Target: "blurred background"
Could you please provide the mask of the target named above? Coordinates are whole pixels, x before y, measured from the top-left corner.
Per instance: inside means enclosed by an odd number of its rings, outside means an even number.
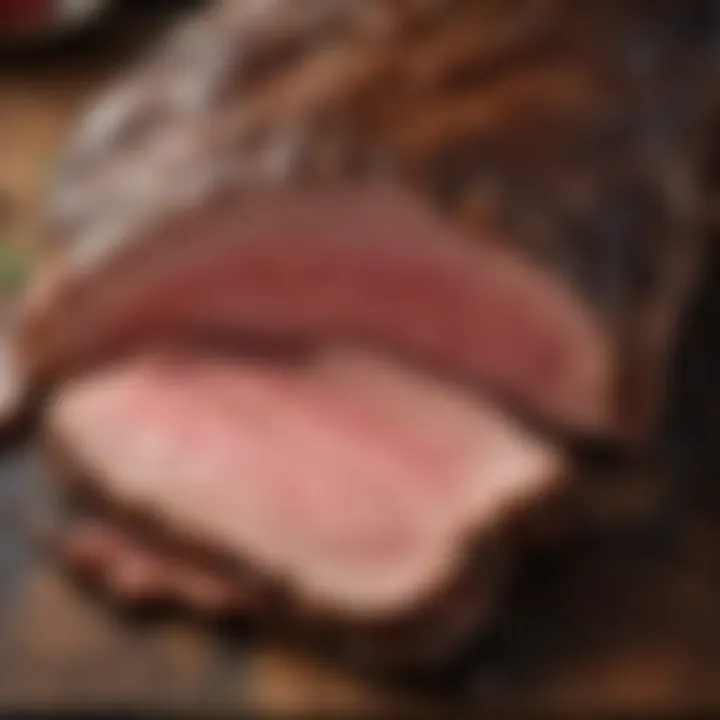
[[[658,466],[635,476],[608,479],[597,490],[587,537],[538,572],[543,577],[520,594],[520,606],[472,658],[449,670],[430,699],[423,683],[390,688],[348,677],[285,648],[271,647],[237,630],[197,628],[172,618],[152,623],[125,621],[84,595],[41,561],[23,519],[45,501],[40,483],[43,471],[31,447],[18,447],[0,457],[0,708],[107,708],[120,704],[145,709],[173,707],[256,709],[277,712],[365,710],[386,713],[392,708],[483,706],[527,711],[720,710],[720,517],[717,484],[720,462],[715,447],[720,414],[715,368],[720,366],[720,347],[712,328],[720,327],[720,302],[713,283],[687,332],[674,405]],[[95,92],[197,2],[181,0],[0,0],[0,287],[5,306],[22,285],[37,258],[34,209],[68,129]],[[603,601],[609,587],[619,604]]]
[[[25,262],[20,251],[15,258],[7,249],[32,250],[32,205],[51,176],[59,145],[84,105],[92,98],[94,92],[126,63],[135,57],[177,17],[200,3],[190,0],[0,0],[0,235],[5,257],[2,272],[4,277],[3,290],[14,289]]]

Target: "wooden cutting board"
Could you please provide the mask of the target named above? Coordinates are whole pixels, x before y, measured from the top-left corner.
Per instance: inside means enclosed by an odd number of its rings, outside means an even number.
[[[715,310],[691,334],[684,375],[691,381],[679,389],[673,419],[655,464],[625,475],[597,478],[589,532],[520,583],[498,632],[438,682],[383,686],[348,674],[289,649],[177,619],[137,624],[74,586],[36,550],[26,519],[45,502],[42,465],[32,445],[10,448],[0,458],[0,707],[131,705],[140,709],[190,707],[206,713],[212,709],[259,710],[274,712],[363,711],[386,715],[392,709],[425,706],[577,711],[720,709],[720,494],[715,488],[720,463],[713,436],[720,427],[720,393],[714,389],[713,367],[720,367],[720,347],[704,329],[720,326]],[[33,254],[33,207],[70,122],[99,84],[157,25],[132,16],[84,46],[23,61],[0,59],[0,244]]]

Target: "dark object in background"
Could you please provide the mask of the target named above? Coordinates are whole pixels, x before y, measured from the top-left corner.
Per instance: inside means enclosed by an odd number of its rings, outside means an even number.
[[[0,0],[0,43],[13,43],[18,44],[45,40],[87,28],[109,10],[115,0]]]
[[[138,24],[142,25],[145,18],[154,25],[158,13],[175,14],[200,4],[203,0],[0,0],[0,50],[26,50],[33,51],[48,46],[53,46],[64,41],[93,34],[122,14],[136,16]],[[91,50],[87,58],[91,62],[93,58]]]

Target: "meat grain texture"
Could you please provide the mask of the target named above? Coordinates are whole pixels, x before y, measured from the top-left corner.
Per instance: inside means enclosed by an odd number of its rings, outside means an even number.
[[[705,185],[720,30],[719,10],[713,1],[413,0],[229,0],[216,3],[185,23],[87,110],[47,201],[47,238],[52,259],[36,280],[18,314],[12,351],[30,396],[40,394],[42,423],[75,483],[101,501],[103,521],[81,524],[62,545],[71,561],[128,599],[167,598],[213,611],[241,611],[320,638],[337,653],[380,665],[446,660],[491,623],[508,580],[538,540],[538,530],[583,483],[573,444],[589,437],[642,453],[659,421],[677,331],[702,269],[708,189]]]

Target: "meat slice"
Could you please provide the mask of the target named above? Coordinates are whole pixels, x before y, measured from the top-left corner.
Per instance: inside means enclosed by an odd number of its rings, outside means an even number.
[[[357,191],[233,193],[196,212],[187,213],[148,239],[130,247],[123,246],[89,269],[72,266],[50,276],[24,317],[23,340],[31,366],[41,375],[76,372],[90,361],[117,351],[129,352],[154,339],[208,336],[242,339],[258,336],[315,341],[341,337],[364,340],[400,353],[470,384],[481,385],[545,421],[588,434],[614,433],[612,392],[618,369],[605,331],[594,315],[563,286],[496,244],[474,242],[402,193],[376,189]]]
[[[53,400],[48,421],[51,434],[67,456],[73,459],[96,489],[115,503],[153,517],[157,522],[225,555],[290,589],[299,602],[351,620],[393,619],[428,603],[462,573],[466,550],[480,538],[492,538],[517,510],[557,488],[564,464],[557,450],[535,438],[484,401],[469,398],[421,374],[415,374],[389,360],[346,351],[292,369],[222,361],[209,357],[146,356],[68,384]]]
[[[708,100],[717,78],[718,11],[714,0],[605,2],[464,0],[241,2],[225,0],[199,13],[93,104],[82,121],[48,202],[48,241],[66,257],[44,280],[31,316],[26,364],[49,367],[73,355],[73,344],[92,345],[100,324],[110,333],[120,321],[102,288],[123,246],[142,246],[123,275],[126,293],[133,293],[147,264],[148,282],[155,282],[152,244],[194,237],[193,262],[204,264],[202,248],[216,245],[216,194],[230,190],[240,207],[227,232],[235,238],[260,187],[270,190],[271,213],[287,245],[311,248],[294,230],[296,211],[284,193],[299,186],[351,187],[368,180],[410,191],[429,216],[441,211],[449,225],[436,233],[437,246],[462,231],[479,247],[465,281],[453,275],[457,296],[429,296],[413,310],[399,309],[407,281],[391,278],[399,297],[384,301],[386,328],[368,304],[386,295],[369,293],[359,318],[355,307],[329,314],[336,304],[327,269],[315,289],[327,321],[352,335],[360,327],[422,349],[418,354],[482,372],[489,384],[520,399],[524,407],[577,430],[645,439],[657,420],[675,334],[703,255],[699,210]],[[183,279],[196,318],[228,316],[250,300],[267,311],[269,284],[262,299],[238,288],[268,272],[247,255],[228,262],[226,279]],[[385,208],[339,214],[332,193],[319,202],[324,231],[345,248],[359,226],[388,215]],[[497,262],[482,248],[491,242],[507,247],[542,268],[546,283],[523,266],[490,272]],[[300,283],[285,298],[310,326],[312,298]],[[299,321],[282,313],[273,299],[271,320],[285,330]],[[477,336],[466,340],[469,307],[478,307]],[[488,276],[509,298],[490,306]],[[309,256],[278,270],[296,279]],[[138,292],[136,313],[150,313],[146,292]],[[380,235],[396,235],[397,218],[379,228]],[[555,381],[526,364],[546,365],[557,374]],[[68,361],[61,373],[80,372],[83,366]],[[438,257],[418,248],[417,255],[434,264]],[[347,269],[357,259],[349,252],[339,264]],[[414,240],[431,234],[428,227],[411,234]],[[231,282],[233,291],[206,288]],[[323,253],[322,262],[335,262],[335,253]],[[414,256],[402,255],[409,272]],[[171,301],[158,283],[157,296]]]

